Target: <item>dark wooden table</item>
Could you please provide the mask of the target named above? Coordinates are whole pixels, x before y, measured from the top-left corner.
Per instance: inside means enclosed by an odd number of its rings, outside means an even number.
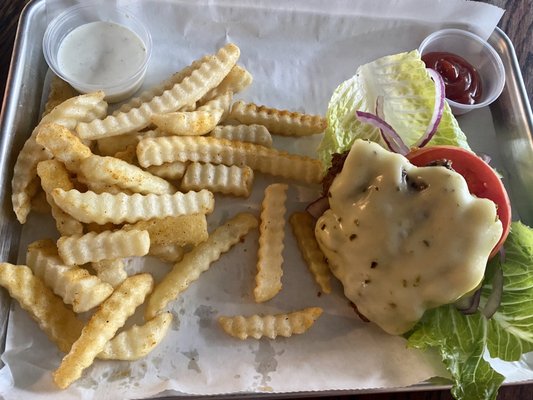
[[[499,25],[509,36],[514,45],[522,72],[530,102],[532,98],[533,88],[533,0],[484,0],[482,1],[507,9]],[[5,86],[17,23],[21,10],[28,0],[0,0],[0,94],[4,93]],[[453,400],[448,391],[424,391],[422,392],[410,392],[391,394],[371,394],[322,397],[331,400],[337,399],[376,400]],[[533,400],[533,384],[508,386],[501,388],[498,398],[500,400]]]

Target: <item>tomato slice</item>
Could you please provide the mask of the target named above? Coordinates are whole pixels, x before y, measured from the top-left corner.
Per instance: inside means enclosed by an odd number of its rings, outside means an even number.
[[[502,224],[503,230],[501,238],[492,251],[489,257],[493,257],[499,250],[506,239],[509,232],[511,220],[511,207],[509,198],[506,190],[501,180],[494,170],[484,161],[479,157],[473,153],[459,147],[442,145],[444,146],[433,146],[420,148],[413,150],[406,156],[412,164],[420,167],[425,166],[434,161],[446,159],[450,161],[453,169],[464,177],[466,181],[471,194],[481,198],[486,198],[491,200],[497,205],[497,214]]]

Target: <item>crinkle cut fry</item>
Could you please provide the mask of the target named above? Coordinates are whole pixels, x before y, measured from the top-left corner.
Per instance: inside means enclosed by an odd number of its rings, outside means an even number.
[[[265,336],[273,340],[278,336],[289,337],[295,334],[301,334],[307,331],[321,315],[323,311],[320,307],[312,307],[286,314],[268,315],[265,316],[255,315],[247,317],[241,316],[228,317],[224,316],[219,317],[218,321],[223,330],[228,334],[239,339],[244,340],[250,337],[259,339]]]
[[[69,171],[76,173],[78,172],[80,162],[86,158],[90,157],[92,153],[89,147],[85,145],[82,141],[69,130],[61,125],[51,123],[49,124],[43,124],[39,126],[36,138],[37,143],[44,147],[58,160],[62,162]]]
[[[28,247],[26,255],[26,262],[29,268],[31,268],[35,275],[44,281],[53,292],[62,298],[64,303],[72,305],[73,311],[77,313],[85,312],[99,305],[112,293],[113,289],[110,285],[102,281],[97,277],[90,274],[86,269],[71,265],[65,265],[59,256],[55,243],[52,240],[46,239],[33,242]]]
[[[98,278],[102,281],[110,284],[114,288],[120,285],[128,276],[128,275],[124,268],[125,266],[123,259],[115,259],[113,260],[104,260],[97,262],[91,263],[92,268],[96,273]]]
[[[206,190],[195,192],[156,195],[152,194],[146,195],[137,194],[129,195],[122,193],[114,194],[104,193],[98,194],[91,192],[82,193],[74,189],[67,191],[59,189],[53,189],[52,195],[57,205],[83,223],[93,223],[104,224],[110,222],[117,224],[126,222],[131,223],[143,220],[173,216],[196,214],[207,214],[213,211],[214,205],[214,197],[212,193]]]
[[[135,325],[117,335],[105,345],[104,349],[98,354],[98,359],[123,360],[136,360],[145,356],[155,348],[163,339],[168,331],[173,318],[171,313],[163,313],[156,316],[142,325]]]
[[[161,245],[151,245],[149,255],[158,258],[163,262],[176,263],[180,261],[183,257],[185,253],[184,247],[174,243],[169,244]]]
[[[195,135],[203,135],[213,130],[220,120],[223,114],[223,110],[219,109],[211,110],[198,110],[188,112],[176,112],[157,114],[152,115],[151,120],[154,125],[155,125],[166,134],[190,136]]]
[[[150,274],[138,274],[126,279],[100,307],[92,316],[79,337],[72,346],[69,352],[63,359],[58,369],[54,372],[53,377],[58,387],[64,389],[80,377],[84,369],[90,366],[109,340],[113,338],[118,329],[123,326],[127,319],[144,300],[153,287],[153,280]]]
[[[39,123],[25,143],[17,158],[14,169],[12,184],[12,197],[13,209],[20,223],[24,224],[30,211],[31,199],[37,192],[38,186],[33,184],[37,175],[37,164],[41,161],[46,160],[51,158],[51,153],[36,142],[37,133],[41,125],[51,123],[61,125],[68,129],[74,129],[79,121],[88,121],[106,114],[108,104],[103,101],[105,94],[102,92],[97,92],[86,95],[82,95],[69,99],[57,106],[48,114]]]
[[[131,190],[138,193],[147,194],[151,193],[158,194],[171,194],[177,191],[169,182],[125,161],[118,158],[105,156],[91,155],[80,162],[80,169],[86,179],[93,181],[98,181],[110,185],[116,185],[122,188]]]
[[[171,89],[174,85],[183,81],[187,77],[191,75],[193,71],[199,69],[201,65],[209,61],[210,55],[207,55],[193,62],[193,63],[172,75],[167,79],[159,84],[143,92],[137,97],[132,98],[132,99],[120,106],[120,108],[114,111],[112,115],[117,116],[120,112],[125,113],[129,111],[133,108],[138,108],[144,103],[151,101],[155,97],[161,96],[166,91]]]
[[[283,256],[285,224],[285,220],[284,216],[286,211],[285,201],[286,201],[288,185],[284,184],[271,184],[265,190],[264,198],[260,217],[261,221],[259,229],[259,243],[257,265],[257,273],[255,279],[256,285],[253,291],[255,302],[265,302],[275,297],[282,287],[281,279],[283,274],[282,263],[283,265]]]
[[[160,312],[168,303],[176,298],[182,292],[188,288],[191,283],[198,279],[200,275],[208,269],[212,263],[220,258],[221,254],[227,252],[232,246],[236,244],[247,234],[249,230],[257,226],[257,217],[247,213],[242,213],[237,215],[217,228],[210,234],[208,239],[200,244],[184,255],[183,259],[174,265],[173,269],[169,272],[157,286],[148,300],[145,312],[145,319],[147,320],[152,318]]]
[[[322,163],[318,160],[265,147],[251,143],[239,142],[211,137],[158,137],[142,139],[137,146],[137,157],[140,165],[145,168],[151,165],[160,165],[167,162],[182,161],[188,161],[241,166],[246,165],[260,172],[308,183],[320,183],[323,175]]]
[[[161,165],[147,167],[146,170],[152,174],[160,177],[164,179],[173,180],[178,180],[182,178],[185,172],[187,167],[187,163],[183,162],[172,162],[170,163],[165,163]]]
[[[15,265],[7,263],[0,263],[0,285],[8,290],[9,294],[13,298],[20,304],[21,308],[27,311],[30,315],[39,325],[52,342],[56,343],[60,350],[64,352],[69,352],[72,344],[77,338],[83,327],[83,323],[77,319],[74,313],[64,305],[63,301],[48,288],[41,279],[33,275],[31,269],[24,265]]]
[[[208,236],[207,226],[207,222],[205,214],[191,214],[193,215],[171,216],[164,218],[158,218],[145,221],[139,221],[133,224],[127,224],[123,226],[122,230],[130,230],[135,229],[148,231],[150,238],[150,251],[154,245],[165,245],[176,244],[180,246],[190,245],[196,245],[206,240]]]
[[[70,98],[80,95],[71,85],[54,74],[50,83],[50,89],[49,93],[44,109],[42,116],[43,117],[48,114],[58,105],[62,103]]]
[[[148,253],[150,245],[150,240],[149,233],[144,230],[133,229],[128,231],[122,229],[114,231],[105,231],[101,233],[90,232],[84,235],[65,236],[60,238],[57,243],[59,255],[67,265],[82,265],[91,262],[98,262],[104,260],[109,260],[128,257],[143,256]]]
[[[255,124],[251,125],[244,125],[231,125],[217,126],[209,135],[213,137],[230,140],[237,141],[254,143],[266,147],[272,147],[272,137],[265,126]]]
[[[181,182],[181,190],[196,190],[207,189],[215,193],[231,194],[237,196],[249,197],[251,191],[254,177],[253,170],[249,167],[227,166],[220,164],[216,165],[208,163],[196,163],[194,162],[189,164]]]
[[[180,107],[195,102],[211,89],[219,84],[236,62],[240,54],[238,47],[230,43],[218,51],[216,55],[211,57],[190,75],[159,96],[155,97],[147,103],[143,103],[139,108],[133,108],[125,113],[119,113],[115,116],[111,115],[102,120],[96,120],[86,124],[78,124],[76,129],[81,139],[96,139],[123,134],[135,130],[143,129],[149,125],[151,116],[157,113],[164,113],[177,111]]]
[[[299,249],[315,280],[320,287],[323,293],[331,293],[331,287],[330,280],[331,274],[323,253],[320,249],[316,240],[314,232],[315,221],[309,213],[305,212],[298,212],[291,215],[289,220],[293,230],[294,235],[297,240]]]
[[[253,81],[252,75],[243,67],[239,65],[235,65],[219,85],[204,95],[198,102],[200,106],[201,106],[220,95],[221,94],[229,91],[236,94],[247,88]]]
[[[256,124],[263,125],[268,129],[270,133],[285,136],[306,136],[321,133],[326,129],[327,125],[326,119],[318,115],[313,115],[305,114],[261,106],[251,103],[246,103],[242,101],[236,101],[233,105],[228,117],[230,119],[234,119],[245,124]]]
[[[37,173],[40,179],[42,188],[44,190],[47,202],[50,204],[52,216],[56,222],[56,228],[61,235],[67,235],[80,234],[84,231],[81,223],[59,208],[55,203],[51,195],[51,191],[55,188],[60,188],[64,190],[74,189],[74,185],[70,178],[69,174],[63,163],[55,159],[41,161],[37,166]]]

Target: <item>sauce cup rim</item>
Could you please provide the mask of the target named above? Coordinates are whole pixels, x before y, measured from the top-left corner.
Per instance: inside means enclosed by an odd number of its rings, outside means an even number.
[[[418,48],[418,52],[422,55],[426,47],[431,43],[446,35],[450,35],[461,36],[474,41],[482,45],[487,50],[494,65],[497,74],[498,84],[492,96],[486,98],[481,102],[473,104],[464,104],[446,98],[446,100],[452,108],[458,109],[464,112],[488,106],[498,98],[502,92],[505,85],[505,69],[501,58],[493,47],[479,36],[469,31],[456,28],[447,28],[435,31],[426,37],[421,43]]]
[[[146,71],[152,52],[152,38],[150,32],[144,23],[143,23],[129,11],[123,8],[114,6],[105,6],[106,12],[113,12],[124,15],[136,25],[142,32],[145,37],[142,37],[129,27],[116,21],[112,17],[109,19],[102,19],[103,22],[111,22],[125,27],[137,35],[145,47],[146,51],[143,62],[140,66],[134,73],[115,83],[109,84],[94,84],[88,83],[74,79],[63,73],[58,67],[52,56],[51,51],[52,41],[58,39],[53,36],[60,27],[66,22],[69,17],[76,14],[80,11],[94,9],[103,4],[95,2],[86,3],[78,4],[69,7],[53,18],[46,28],[43,38],[43,51],[44,57],[49,67],[57,76],[73,85],[73,86],[83,88],[84,91],[89,92],[100,90],[104,90],[107,95],[114,95],[116,92],[125,91],[134,86],[142,79]]]

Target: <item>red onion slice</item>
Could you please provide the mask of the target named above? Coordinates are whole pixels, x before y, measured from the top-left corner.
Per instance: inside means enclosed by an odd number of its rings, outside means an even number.
[[[439,73],[432,69],[427,68],[428,73],[433,80],[435,84],[435,99],[433,112],[430,121],[429,125],[424,133],[414,145],[416,147],[422,147],[426,145],[432,138],[436,132],[439,124],[441,120],[443,114],[445,99],[445,85],[443,80]]]
[[[382,137],[391,151],[398,153],[405,156],[409,152],[409,148],[405,144],[401,138],[394,129],[381,118],[373,114],[361,111],[356,111],[356,115],[358,119],[362,122],[370,124],[380,129]]]
[[[455,303],[456,308],[460,311],[465,315],[469,315],[474,314],[477,310],[479,306],[481,294],[481,289],[478,289],[474,294],[466,298],[461,299]]]

